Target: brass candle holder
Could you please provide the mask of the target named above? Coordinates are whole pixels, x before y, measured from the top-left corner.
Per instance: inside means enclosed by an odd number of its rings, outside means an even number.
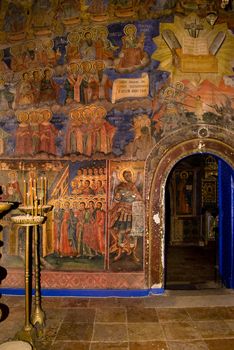
[[[31,321],[32,325],[42,327],[45,325],[45,320],[46,316],[41,306],[41,298],[40,275],[40,260],[39,247],[40,249],[39,240],[39,236],[38,227],[40,224],[33,226],[34,249],[34,268],[35,290],[35,299],[34,308],[32,312],[31,319]],[[38,206],[38,210],[44,219],[46,220],[46,214],[52,209],[52,205],[48,205],[44,204],[46,205],[40,205]],[[32,211],[32,207],[30,206],[20,206],[19,208],[22,212],[27,213],[33,212]]]
[[[33,230],[34,240],[34,267],[35,287],[35,300],[34,309],[32,313],[31,320],[32,324],[35,326],[39,325],[41,329],[45,324],[45,313],[42,308],[41,305],[41,298],[40,277],[40,264],[39,243],[39,237],[38,226],[35,226]]]
[[[22,227],[26,227],[25,246],[25,319],[24,328],[16,334],[16,339],[26,341],[34,346],[35,336],[35,331],[33,326],[30,320],[30,303],[31,295],[30,297],[31,284],[30,261],[30,227],[36,227],[40,224],[42,224],[45,218],[42,216],[34,216],[27,214],[25,215],[12,216],[11,219],[13,222],[15,224]]]
[[[51,206],[46,205],[47,193],[47,179],[41,177],[40,180],[30,178],[28,183],[24,182],[23,206],[22,204],[19,208],[24,215],[12,216],[11,219],[15,224],[22,227],[26,227],[25,246],[25,321],[24,328],[16,334],[16,339],[27,341],[34,347],[34,343],[36,335],[36,325],[44,326],[45,320],[45,314],[41,307],[40,278],[40,260],[38,252],[39,248],[38,238],[38,229],[39,225],[43,224],[46,219],[45,214],[50,210]],[[34,262],[35,284],[35,307],[30,318],[31,304],[30,305],[31,298],[31,284],[32,282],[30,270],[30,256],[31,230],[32,228],[34,241]],[[41,198],[37,198],[39,194]]]
[[[4,212],[9,210],[14,204],[13,202],[1,201],[0,204],[0,214]]]

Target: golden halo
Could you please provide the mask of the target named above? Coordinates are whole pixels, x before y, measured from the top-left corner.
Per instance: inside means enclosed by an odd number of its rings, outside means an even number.
[[[71,120],[75,121],[81,117],[82,112],[82,108],[80,108],[70,111],[70,116]]]
[[[45,76],[45,72],[48,71],[50,72],[50,77],[52,77],[53,73],[53,69],[52,69],[49,67],[45,67],[44,71],[43,69],[43,73]]]
[[[11,170],[10,172],[9,170],[8,176],[10,179],[11,175],[16,175],[14,176],[18,177],[17,171],[15,170]]]
[[[25,123],[29,121],[29,117],[28,112],[22,111],[18,112],[16,112],[16,116],[19,122],[21,123]]]
[[[97,34],[100,35],[105,34],[106,39],[109,33],[108,29],[106,28],[108,27],[102,26],[98,27],[97,28]]]
[[[173,88],[169,87],[167,87],[164,91],[164,97],[166,98],[170,98],[175,96],[175,90]]]
[[[70,63],[68,66],[68,71],[72,73],[73,72],[75,72],[76,73],[78,69],[78,65],[77,64],[73,62],[74,63]]]
[[[178,90],[183,91],[184,89],[184,83],[180,81],[177,81],[174,86],[176,90]]]
[[[31,73],[31,71],[23,71],[20,75],[20,77],[21,81],[24,80],[24,77],[26,73],[28,77],[30,80],[32,78]]]
[[[91,39],[94,40],[95,34],[93,30],[89,29],[85,29],[85,31],[84,29],[82,33],[82,37],[85,41],[86,39],[86,37],[85,37],[87,33],[90,33],[91,35]]]
[[[41,42],[44,49],[48,49],[48,48],[52,49],[54,45],[54,41],[51,39],[46,39]]]
[[[50,110],[46,109],[40,111],[43,117],[43,121],[47,121],[48,122],[52,117],[52,112]]]
[[[132,182],[135,183],[136,179],[136,172],[131,168],[124,168],[120,170],[119,171],[118,176],[121,182],[126,182],[126,181],[123,176],[123,174],[125,171],[129,171],[131,173],[132,177]]]
[[[37,72],[39,74],[40,80],[42,77],[42,71],[39,69],[34,69],[36,70],[32,71],[32,75],[35,75],[33,74]]]
[[[70,201],[68,199],[64,199],[62,200],[61,201],[61,206],[64,210],[66,204],[68,204],[70,209]]]
[[[85,208],[87,208],[87,205],[89,201],[87,198],[82,198],[82,200],[77,201],[79,205],[79,207],[81,203],[85,203]]]
[[[92,63],[89,61],[82,61],[81,64],[83,71],[87,73],[90,72],[90,71],[92,67]]]
[[[36,43],[33,41],[29,41],[31,42],[26,43],[25,48],[31,50],[35,50],[36,46]]]
[[[188,172],[186,171],[182,171],[180,174],[180,178],[182,179],[186,178],[184,179],[188,179]]]
[[[132,31],[135,35],[137,33],[137,29],[135,25],[131,24],[127,24],[124,28],[123,30],[126,35],[128,35],[132,33]]]
[[[71,32],[67,35],[69,36],[67,37],[69,42],[73,44],[79,43],[79,42],[81,38],[81,34],[78,32]]]
[[[88,106],[83,109],[82,116],[84,120],[85,121],[89,122],[92,117],[92,108],[91,110],[89,106]]]
[[[99,69],[99,71],[104,69],[105,68],[105,64],[103,60],[95,60],[93,64],[95,65],[95,69],[98,71]]]

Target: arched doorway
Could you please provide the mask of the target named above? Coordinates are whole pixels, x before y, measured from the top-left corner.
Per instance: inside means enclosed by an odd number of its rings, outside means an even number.
[[[169,137],[158,144],[148,157],[146,167],[146,174],[147,172],[145,196],[148,201],[147,206],[148,214],[147,219],[148,229],[146,233],[145,247],[146,257],[145,269],[147,278],[147,284],[153,293],[160,293],[164,291],[165,287],[165,231],[166,227],[165,220],[165,190],[168,177],[175,165],[182,159],[195,154],[210,154],[221,159],[233,171],[234,167],[233,148],[233,138],[228,137],[228,132],[225,131],[226,135],[221,134],[220,130],[213,127],[211,131],[206,128],[197,126],[197,133],[199,137],[191,139],[191,134],[195,134],[195,130],[181,130],[176,134]],[[229,276],[234,268],[234,260],[230,245],[226,241],[223,245],[223,252],[226,250],[221,256],[226,258],[228,255],[228,263],[224,262],[225,270],[228,264],[227,273]],[[231,239],[233,239],[233,198],[230,199],[229,208],[232,212],[227,220],[228,232],[232,235]],[[228,285],[232,289],[234,286],[234,281],[230,282],[230,275]],[[217,132],[222,136],[222,140],[217,139]],[[229,143],[224,142],[224,137]],[[230,234],[228,239],[230,242]],[[230,192],[230,189],[225,192]]]
[[[169,175],[167,180],[165,192],[165,289],[198,289],[217,288],[221,286],[219,271],[219,255],[218,224],[219,210],[218,181],[218,158],[205,153],[191,155],[181,160],[174,166]]]

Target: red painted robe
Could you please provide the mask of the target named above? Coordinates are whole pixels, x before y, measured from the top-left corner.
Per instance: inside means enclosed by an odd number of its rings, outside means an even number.
[[[69,210],[65,210],[61,226],[61,234],[59,244],[59,254],[62,256],[72,256],[73,254],[73,250],[71,244],[70,246],[69,237],[69,228],[70,214]]]
[[[102,210],[98,210],[96,211],[95,230],[95,234],[96,234],[99,247],[98,251],[102,253],[103,255],[105,252],[105,212]]]
[[[58,130],[56,129],[54,125],[48,122],[45,122],[40,125],[40,151],[45,152],[49,154],[56,154],[56,149],[55,140],[58,134]]]
[[[97,238],[94,233],[95,231],[95,226],[94,228],[95,222],[95,220],[93,215],[94,211],[93,209],[89,209],[86,211],[84,227],[83,242],[89,247],[95,251],[98,251],[98,243]]]
[[[21,123],[18,128],[16,132],[16,146],[15,150],[16,154],[21,155],[31,154],[32,152],[32,137],[29,125],[25,123]]]

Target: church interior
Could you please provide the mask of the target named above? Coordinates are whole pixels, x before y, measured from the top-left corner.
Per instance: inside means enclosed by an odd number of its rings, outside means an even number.
[[[234,213],[234,53],[234,1],[227,0],[1,0],[0,5],[0,266],[0,350],[28,349],[95,350],[102,349],[139,350],[143,349],[174,350],[228,350],[234,347]]]
[[[173,169],[167,183],[165,224],[166,223],[165,249],[166,269],[166,289],[177,288],[182,289],[219,288],[218,256],[218,161],[213,157],[209,155],[194,155],[181,160]],[[185,185],[186,190],[182,192],[182,196],[187,196],[185,201],[181,197],[181,193],[176,191],[178,184],[182,189]],[[185,181],[182,185],[177,181],[184,176]]]

